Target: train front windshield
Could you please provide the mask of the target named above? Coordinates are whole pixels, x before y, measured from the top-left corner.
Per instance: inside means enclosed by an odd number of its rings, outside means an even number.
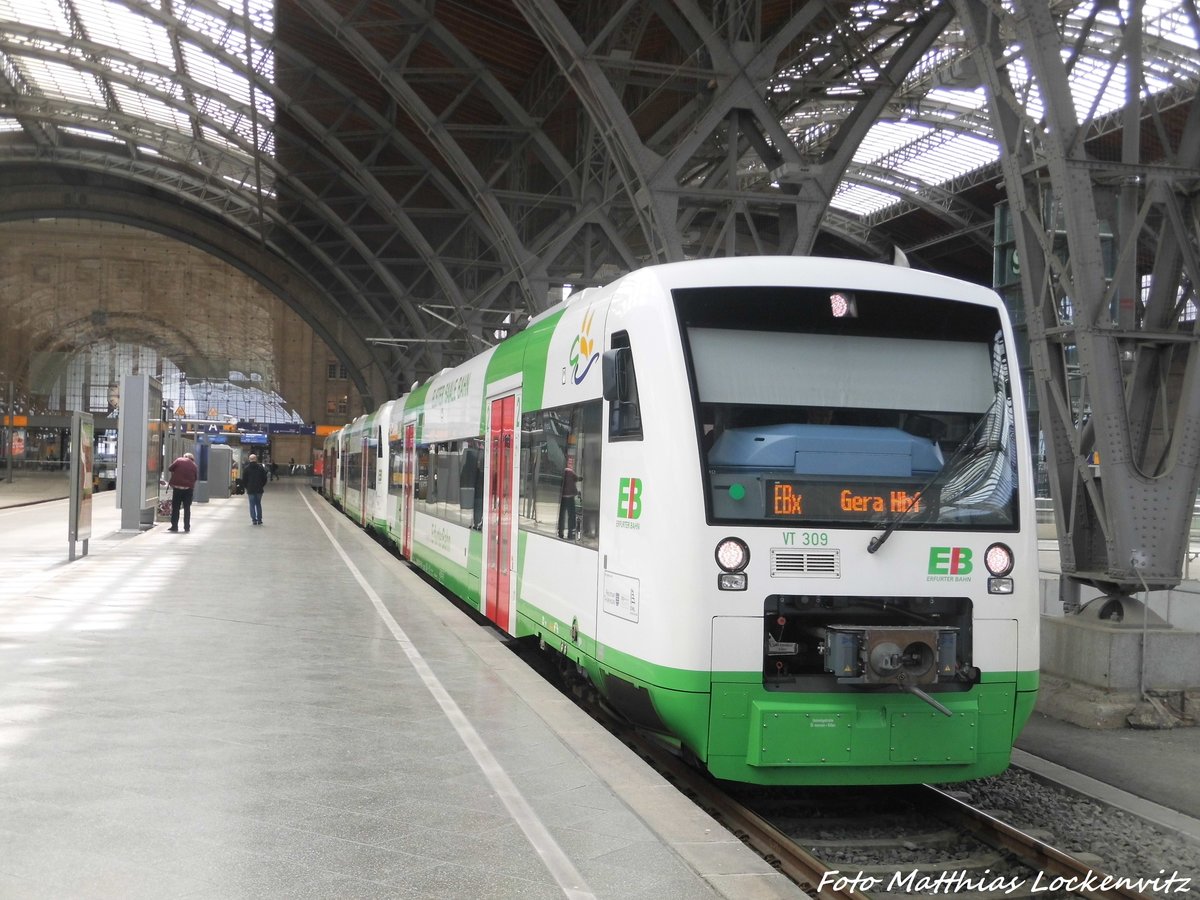
[[[1017,522],[1017,457],[1008,358],[997,311],[977,304],[893,293],[804,288],[706,288],[675,291],[675,299],[690,369],[710,522],[804,527],[917,528],[1012,530]]]

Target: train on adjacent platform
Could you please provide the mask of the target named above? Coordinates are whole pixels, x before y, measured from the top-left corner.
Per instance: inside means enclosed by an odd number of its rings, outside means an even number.
[[[1030,447],[1011,326],[1001,299],[989,289],[929,273],[865,262],[797,256],[706,260],[650,266],[568,298],[492,349],[362,416],[326,440],[322,490],[327,498],[509,634],[539,641],[631,721],[657,734],[720,779],[775,785],[951,782],[1000,773],[1035,702],[1038,684],[1038,571]]]

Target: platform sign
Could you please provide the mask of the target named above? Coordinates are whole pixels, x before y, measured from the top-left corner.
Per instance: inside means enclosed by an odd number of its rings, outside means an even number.
[[[69,514],[69,560],[75,560],[76,541],[83,541],[82,555],[86,557],[92,529],[92,504],[94,468],[94,420],[91,414],[77,411],[72,414],[70,462],[69,476],[71,480]]]

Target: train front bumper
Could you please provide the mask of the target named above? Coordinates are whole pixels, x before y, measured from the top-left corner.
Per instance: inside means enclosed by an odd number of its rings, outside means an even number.
[[[1015,679],[1004,681],[989,680],[962,692],[942,692],[936,696],[952,713],[948,717],[911,694],[895,692],[776,693],[748,683],[713,683],[707,767],[718,778],[765,784],[857,784],[961,781],[999,773],[1008,767],[1016,722],[1023,722],[1035,692],[1018,692]]]

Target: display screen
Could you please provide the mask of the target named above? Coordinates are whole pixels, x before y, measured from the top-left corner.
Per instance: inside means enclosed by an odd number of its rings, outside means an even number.
[[[917,485],[842,480],[825,482],[790,480],[766,480],[766,517],[776,519],[808,519],[824,521],[863,521],[876,522],[880,519],[902,514],[914,515],[926,512],[929,505],[937,505],[937,490],[926,491],[926,496],[921,496]]]

